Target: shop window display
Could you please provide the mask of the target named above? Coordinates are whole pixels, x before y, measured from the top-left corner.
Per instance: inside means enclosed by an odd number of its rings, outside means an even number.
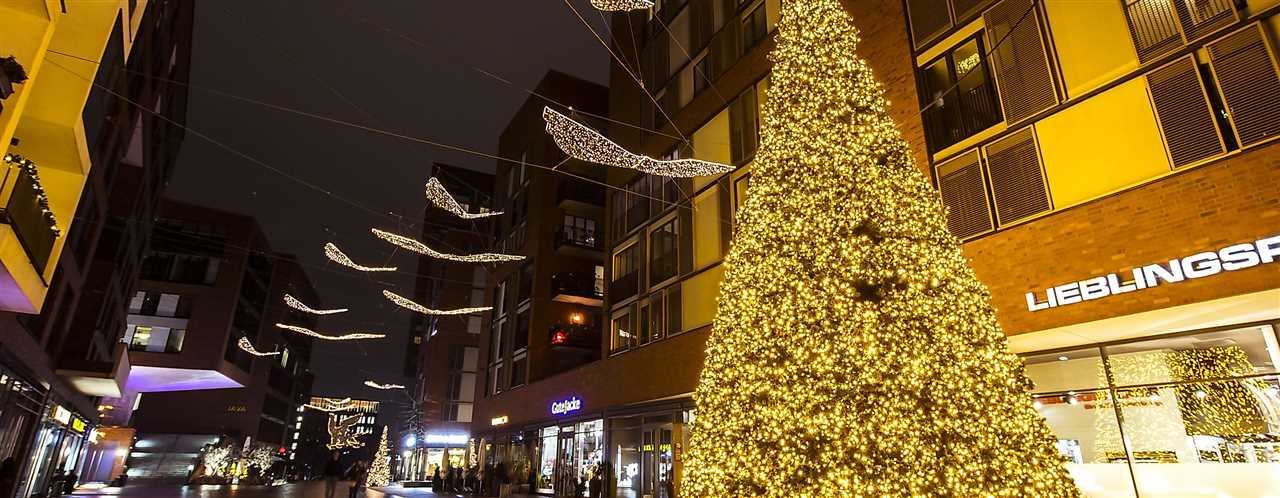
[[[1136,488],[1139,497],[1171,497],[1190,489],[1203,491],[1205,496],[1263,496],[1280,487],[1280,376],[1276,375],[1280,359],[1280,343],[1271,325],[1255,325],[1230,329],[1171,335],[1086,349],[1027,356],[1027,372],[1036,385],[1035,404],[1059,438],[1058,447],[1069,461],[1068,467],[1083,491],[1092,497],[1133,496]]]
[[[554,481],[557,450],[557,440],[559,433],[559,427],[548,427],[541,430],[539,446],[538,472],[536,486],[536,493],[554,493]]]

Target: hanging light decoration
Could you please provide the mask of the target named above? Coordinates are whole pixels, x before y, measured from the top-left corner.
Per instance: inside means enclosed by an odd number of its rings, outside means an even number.
[[[383,384],[376,382],[372,380],[366,380],[364,383],[366,386],[377,389],[384,390],[405,389],[405,385],[393,384]]]
[[[471,255],[456,255],[443,253],[436,251],[416,240],[377,229],[372,229],[373,234],[378,237],[402,248],[434,258],[462,262],[498,262],[519,261],[525,259],[525,256],[486,253]]]
[[[599,10],[608,12],[625,11],[630,11],[648,9],[653,7],[654,3],[649,0],[591,0],[591,5]]]
[[[284,294],[284,301],[288,307],[307,313],[318,315],[329,315],[343,313],[350,310],[344,308],[340,309],[320,310],[311,308],[289,294]]]
[[[361,418],[360,414],[353,415],[349,417],[339,418],[339,414],[330,414],[327,426],[330,437],[330,442],[326,445],[329,449],[333,450],[345,448],[358,448],[363,447],[363,443],[358,439],[352,428]]]
[[[588,126],[578,122],[546,106],[542,115],[547,123],[546,129],[560,148],[572,158],[613,167],[638,170],[645,173],[662,176],[683,178],[714,175],[733,171],[734,166],[694,159],[660,160],[632,153]]]
[[[337,341],[385,338],[386,334],[362,333],[353,333],[337,336],[332,336],[321,334],[307,328],[278,323],[275,325],[279,328],[295,332],[324,340]]]
[[[388,290],[384,290],[383,293],[386,298],[392,302],[400,306],[413,311],[427,315],[436,316],[463,315],[478,313],[491,310],[491,307],[482,307],[464,308],[452,310],[436,310],[428,308],[408,299],[398,295]]]
[[[326,256],[332,261],[341,265],[354,269],[367,272],[390,272],[397,271],[398,267],[368,267],[355,263],[346,255],[333,243],[327,243],[324,248]]]
[[[437,179],[433,177],[429,179],[426,185],[425,190],[426,197],[437,207],[453,214],[463,219],[478,219],[502,215],[502,211],[484,212],[478,214],[468,213]]]
[[[280,355],[282,352],[262,352],[258,351],[247,337],[241,337],[237,343],[238,347],[252,355],[261,357],[268,356]]]
[[[13,154],[5,154],[2,161],[6,164],[16,164],[27,174],[30,180],[30,187],[35,194],[37,204],[46,223],[47,227],[55,238],[61,236],[61,230],[58,228],[56,218],[50,207],[47,196],[40,179],[36,163],[19,155]]]
[[[328,398],[312,398],[315,399],[319,399],[325,406],[310,403],[303,405],[304,407],[319,411],[328,412],[346,411],[354,408],[355,404],[351,398],[343,398],[345,399],[335,401]]]

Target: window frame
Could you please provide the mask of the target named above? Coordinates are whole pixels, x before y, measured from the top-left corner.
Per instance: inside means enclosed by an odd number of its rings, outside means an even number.
[[[915,67],[915,75],[925,131],[926,145],[930,154],[935,154],[994,127],[1005,121],[1004,109],[1000,101],[998,86],[991,64],[991,55],[986,50],[986,29],[978,29],[977,31],[944,50],[937,56]],[[954,53],[971,42],[975,44],[976,50],[979,60],[975,68],[980,67],[989,92],[989,96],[994,113],[995,120],[980,128],[969,130],[969,116],[972,112],[967,109],[959,94],[960,80]],[[953,96],[956,118],[960,131],[960,137],[945,144],[936,142],[935,133],[943,133],[947,130],[936,132],[931,131],[934,127],[945,128],[941,125],[933,125],[930,121],[935,114],[931,112],[936,107],[930,107],[936,101],[948,102],[948,96]],[[947,91],[937,98],[932,98],[927,87],[927,70],[939,63],[943,63],[948,74]],[[971,69],[965,76],[971,76],[976,69]]]

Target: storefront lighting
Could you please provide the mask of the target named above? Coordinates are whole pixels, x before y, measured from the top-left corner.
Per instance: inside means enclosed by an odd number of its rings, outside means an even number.
[[[404,438],[404,447],[414,447],[417,443],[417,439],[414,434],[410,434]]]
[[[466,444],[469,438],[468,434],[430,434],[430,433],[425,436],[425,443],[429,445],[435,444],[458,445]]]
[[[1073,406],[1078,404],[1078,399],[1073,395],[1069,395],[1068,398],[1068,403]]]
[[[1149,401],[1154,402],[1158,402],[1162,399],[1157,391],[1156,393],[1152,393],[1149,397]]]
[[[129,449],[127,448],[121,448],[116,450],[116,456],[119,457],[124,458],[122,457],[127,457],[129,453]]]
[[[508,416],[505,415],[497,417],[491,419],[491,426],[498,426],[505,425],[509,420]]]
[[[552,403],[550,408],[552,415],[565,415],[579,411],[582,407],[582,400],[575,396],[570,398],[558,401]]]
[[[1058,360],[1062,361],[1066,361],[1069,360],[1069,357],[1065,356],[1060,356],[1059,355]]]
[[[1034,408],[1038,410],[1042,408],[1043,404],[1038,400],[1037,400],[1033,402],[1033,404]]]
[[[402,453],[402,458],[407,460],[407,459],[411,458],[412,452],[408,450],[404,450]]]

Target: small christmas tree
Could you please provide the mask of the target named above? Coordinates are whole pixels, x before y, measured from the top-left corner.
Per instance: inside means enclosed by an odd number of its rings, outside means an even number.
[[[368,472],[367,482],[367,486],[372,487],[380,487],[387,486],[390,481],[390,475],[387,434],[387,427],[384,425],[381,435],[378,449]]]
[[[1032,403],[1021,359],[1010,353],[986,291],[966,262],[957,239],[948,232],[939,195],[924,178],[888,111],[883,89],[857,54],[858,33],[839,0],[784,0],[759,150],[755,159],[748,198],[740,211],[696,398],[697,412],[680,495],[689,498],[1000,497],[1076,498],[1080,495],[1054,446],[1055,437]]]

